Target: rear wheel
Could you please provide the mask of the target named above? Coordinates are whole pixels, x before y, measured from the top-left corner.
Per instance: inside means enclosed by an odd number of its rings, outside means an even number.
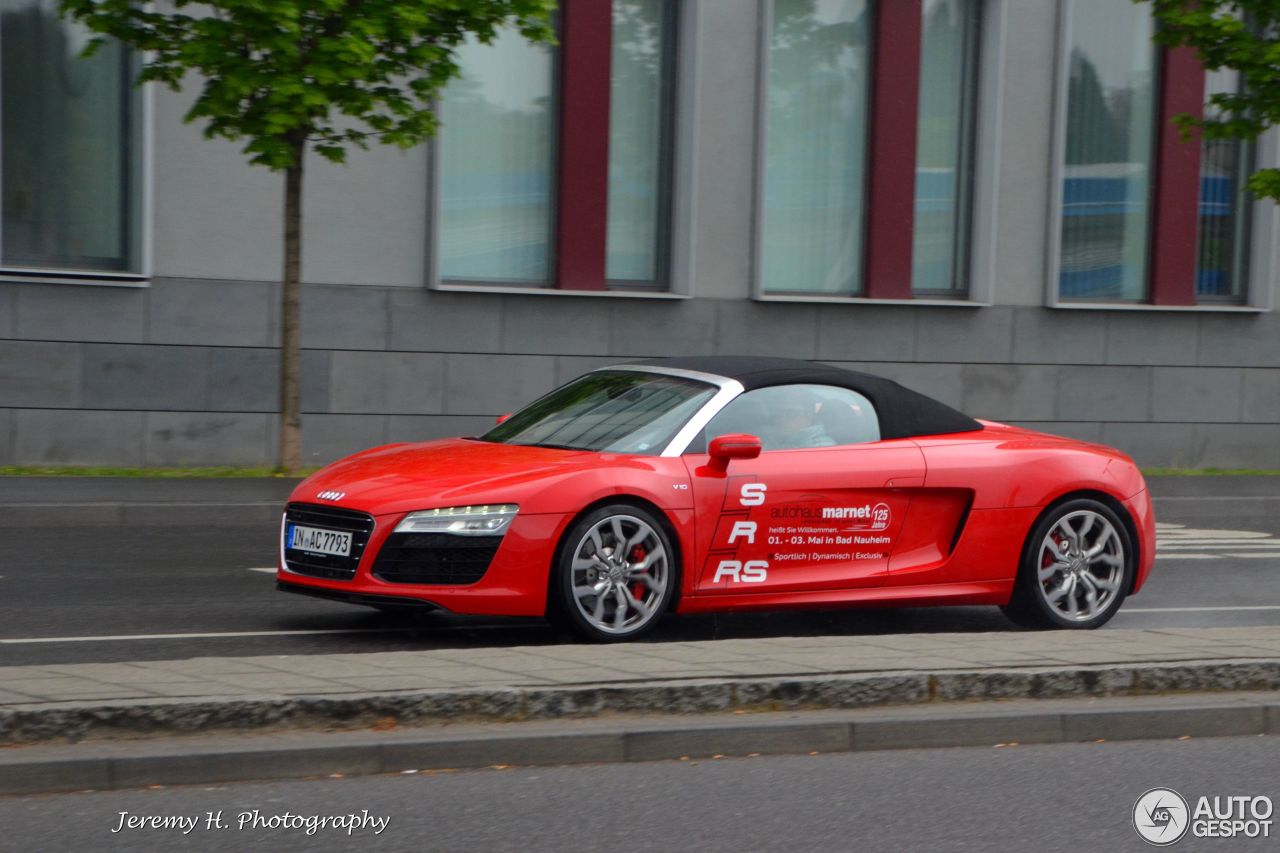
[[[1002,609],[1009,618],[1026,628],[1091,629],[1105,624],[1119,608],[1128,590],[1133,569],[1134,548],[1124,524],[1111,508],[1093,498],[1077,498],[1055,507],[1038,522],[1027,541],[1011,602]]]
[[[556,612],[569,629],[586,638],[601,641],[631,640],[651,630],[670,605],[675,589],[677,566],[671,541],[658,517],[640,507],[620,504],[602,507],[579,520],[567,534],[553,578]]]

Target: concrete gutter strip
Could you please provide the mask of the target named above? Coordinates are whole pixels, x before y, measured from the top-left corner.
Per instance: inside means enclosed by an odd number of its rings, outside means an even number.
[[[1183,692],[1280,690],[1280,658],[1196,662],[904,672],[662,680],[562,686],[447,689],[323,695],[202,697],[197,699],[144,699],[14,704],[0,709],[0,745],[102,737],[263,730],[285,727],[364,727],[385,719],[415,725],[464,720],[515,721],[591,717],[612,713],[701,713],[746,710],[844,709],[956,701],[1150,695]]]
[[[8,795],[310,777],[340,774],[346,776],[473,768],[665,760],[963,746],[1003,746],[1092,741],[1280,734],[1280,699],[1269,693],[1136,699],[1015,701],[990,704],[933,703],[925,707],[831,711],[717,714],[692,719],[663,715],[536,723],[453,725],[427,729],[333,733],[307,732],[19,747],[0,751],[0,794]]]
[[[178,526],[198,524],[205,526],[249,526],[278,523],[284,506],[284,501],[238,502],[199,502],[100,502],[45,504],[20,504],[0,505],[0,528],[35,528],[77,526]]]

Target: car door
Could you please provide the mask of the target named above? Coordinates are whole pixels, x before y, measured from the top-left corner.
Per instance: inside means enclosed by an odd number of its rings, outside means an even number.
[[[685,456],[696,508],[698,559],[689,564],[697,573],[696,594],[767,593],[873,586],[884,583],[913,491],[922,485],[925,471],[923,454],[911,439],[880,440],[874,411],[866,398],[848,389],[809,385],[758,389],[739,396],[709,424],[701,440]],[[764,448],[757,459],[731,461],[726,472],[710,467],[704,441],[729,432],[760,436]],[[813,424],[787,423],[786,409],[798,401],[799,412],[812,405]]]

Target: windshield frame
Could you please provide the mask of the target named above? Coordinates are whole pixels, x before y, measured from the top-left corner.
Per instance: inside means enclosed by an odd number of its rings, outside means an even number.
[[[574,381],[595,373],[638,373],[655,374],[695,380],[715,387],[715,391],[709,399],[686,420],[661,451],[655,454],[651,452],[643,455],[663,457],[679,457],[712,418],[735,397],[742,393],[744,389],[741,383],[736,380],[714,374],[675,368],[665,368],[657,365],[620,364],[598,368],[576,377]],[[595,450],[584,448],[563,448],[576,452],[613,453],[618,451]],[[521,409],[527,408],[560,389],[562,385],[531,402]],[[524,446],[554,447],[554,445],[529,444]],[[485,440],[481,434],[475,440]]]

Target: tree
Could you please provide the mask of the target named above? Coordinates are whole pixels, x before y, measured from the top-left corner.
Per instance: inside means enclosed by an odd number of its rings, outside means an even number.
[[[284,174],[284,254],[282,291],[279,468],[292,472],[301,466],[300,313],[301,208],[305,156],[309,148],[334,163],[343,163],[350,145],[366,149],[370,140],[409,148],[434,135],[438,123],[430,106],[442,88],[459,73],[454,51],[470,37],[489,44],[503,27],[514,27],[532,41],[553,41],[550,17],[556,0],[214,0],[202,3],[174,0],[168,5],[125,0],[61,0],[61,11],[98,34],[85,50],[90,54],[111,37],[134,49],[146,58],[138,83],[157,82],[179,91],[189,72],[201,76],[203,88],[184,120],[204,120],[204,136],[245,142],[243,151],[252,163]]]
[[[1187,46],[1194,48],[1208,70],[1232,69],[1240,73],[1244,84],[1236,92],[1215,94],[1209,100],[1218,116],[1202,117],[1183,115],[1174,118],[1186,135],[1198,128],[1207,139],[1253,140],[1270,127],[1280,123],[1280,0],[1150,0],[1159,25],[1156,40],[1168,47]],[[1247,187],[1256,195],[1280,201],[1280,168],[1261,168],[1251,175]]]

